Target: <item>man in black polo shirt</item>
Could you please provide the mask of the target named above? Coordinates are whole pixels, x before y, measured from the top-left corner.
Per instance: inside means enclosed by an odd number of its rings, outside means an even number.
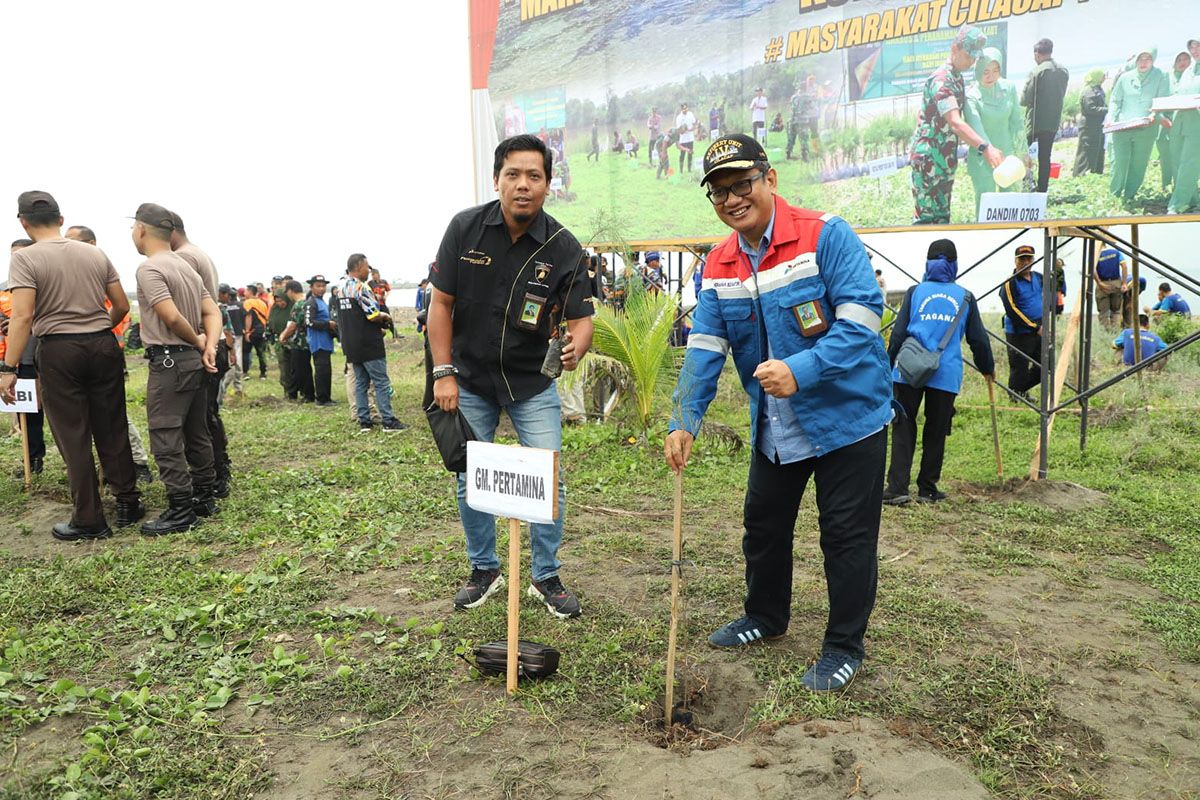
[[[434,287],[428,315],[428,337],[434,363],[434,399],[445,412],[460,409],[480,440],[492,441],[501,409],[506,411],[523,446],[561,450],[560,402],[554,382],[540,371],[552,337],[562,335],[562,369],[573,370],[590,345],[592,336],[590,285],[577,239],[543,210],[553,160],[545,144],[535,137],[523,134],[501,142],[494,154],[494,184],[499,200],[458,213],[447,228],[431,276]],[[458,501],[473,573],[454,599],[456,608],[475,608],[504,583],[496,554],[494,516],[471,509],[465,502],[465,476],[458,474]],[[528,591],[561,619],[581,614],[580,603],[558,578],[564,492],[559,483],[559,517],[554,523],[531,525],[532,583]]]

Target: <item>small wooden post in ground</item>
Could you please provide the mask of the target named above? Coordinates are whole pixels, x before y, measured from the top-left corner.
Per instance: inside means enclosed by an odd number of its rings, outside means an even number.
[[[24,479],[24,487],[27,491],[31,489],[32,478],[30,453],[27,421],[25,413],[18,413],[22,443]]]
[[[986,379],[988,391],[991,417],[991,424],[993,436],[994,452],[998,479],[1003,480],[1003,470],[1000,446],[998,434],[997,413],[994,390],[994,380],[990,377]]]
[[[506,688],[509,695],[516,694],[518,683],[519,624],[521,533],[521,523],[519,519],[509,519],[509,570],[510,580],[508,589],[507,650]]]
[[[666,681],[664,719],[664,728],[669,730],[672,723],[674,692],[675,665],[681,581],[682,537],[682,471],[675,472],[672,559],[671,580],[670,618],[666,670]]]

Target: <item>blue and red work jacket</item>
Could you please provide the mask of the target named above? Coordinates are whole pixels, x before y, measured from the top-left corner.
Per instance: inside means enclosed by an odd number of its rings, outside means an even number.
[[[707,259],[683,367],[674,395],[670,430],[685,429],[697,436],[704,413],[713,398],[726,357],[731,352],[743,386],[750,398],[752,446],[756,448],[759,416],[766,395],[753,373],[768,356],[768,342],[774,358],[785,362],[795,377],[799,390],[788,399],[802,431],[818,457],[865,438],[884,427],[893,418],[891,370],[880,332],[883,300],[864,246],[847,223],[834,215],[793,207],[777,196],[772,240],[755,277],[735,233],[715,248]]]

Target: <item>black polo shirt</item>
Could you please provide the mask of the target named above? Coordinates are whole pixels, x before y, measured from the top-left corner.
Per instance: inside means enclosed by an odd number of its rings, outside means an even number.
[[[505,225],[498,200],[458,213],[448,226],[430,275],[436,289],[455,298],[452,347],[453,363],[459,371],[459,380],[468,390],[502,405],[527,399],[545,390],[552,382],[540,372],[552,331],[551,307],[558,306],[556,318],[577,319],[592,316],[591,287],[580,244],[572,234],[542,210],[522,236],[514,244]],[[517,326],[531,280],[549,286],[548,301],[544,304],[535,332]]]

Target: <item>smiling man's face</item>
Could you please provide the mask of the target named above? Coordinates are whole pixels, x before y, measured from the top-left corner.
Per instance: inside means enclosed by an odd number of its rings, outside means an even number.
[[[542,208],[548,191],[548,183],[542,153],[533,150],[509,152],[506,156],[499,174],[495,179],[495,187],[503,210],[509,219],[521,224],[530,222]]]
[[[751,191],[747,196],[739,196],[731,190],[722,202],[713,206],[722,222],[751,241],[757,241],[765,231],[774,211],[774,195],[778,176],[773,168],[768,168],[765,175],[760,175],[761,171],[758,167],[740,170],[724,170],[715,174],[708,183],[709,190],[729,189],[740,182],[750,180]]]

